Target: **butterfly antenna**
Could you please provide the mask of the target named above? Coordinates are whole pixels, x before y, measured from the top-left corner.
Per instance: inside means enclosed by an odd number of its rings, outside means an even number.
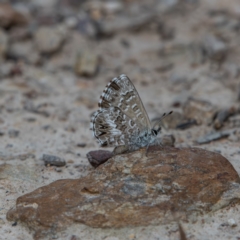
[[[170,112],[166,114],[166,113],[163,114],[159,120],[160,121],[158,121],[154,124],[153,128],[159,123],[162,123],[162,120],[173,113],[173,111],[170,111]],[[161,125],[163,124],[159,124]]]

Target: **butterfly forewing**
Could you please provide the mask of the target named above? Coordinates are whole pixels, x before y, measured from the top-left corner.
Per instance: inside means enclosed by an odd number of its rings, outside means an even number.
[[[117,78],[112,79],[106,87],[103,93],[99,102],[99,107],[102,108],[110,108],[108,107],[113,106],[117,107],[130,118],[136,122],[137,122],[142,125],[143,129],[147,126],[151,129],[151,125],[147,114],[140,98],[134,86],[130,80],[126,75],[122,74]]]

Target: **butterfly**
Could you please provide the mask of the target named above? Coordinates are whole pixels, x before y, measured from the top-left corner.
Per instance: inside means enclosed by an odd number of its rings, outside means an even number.
[[[125,146],[126,149],[130,150],[134,150],[154,144],[155,140],[161,129],[160,125],[156,128],[156,124],[152,127],[148,116],[137,91],[131,81],[126,75],[123,74],[118,77],[114,78],[108,83],[101,96],[98,105],[100,109],[93,114],[91,120],[90,128],[93,132],[93,135],[97,140],[101,147],[121,146]],[[163,115],[160,121],[166,116],[172,113],[172,112]]]

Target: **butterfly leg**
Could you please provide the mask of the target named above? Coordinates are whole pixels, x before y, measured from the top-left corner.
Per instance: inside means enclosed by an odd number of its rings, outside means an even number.
[[[119,145],[121,146],[116,146],[113,151],[114,155],[117,155],[125,153],[129,150],[129,147],[125,145]]]
[[[145,155],[147,158],[148,149],[150,145],[150,143],[149,143],[146,148]]]
[[[163,145],[161,139],[157,138],[151,143],[147,143],[149,144],[146,146],[145,156],[147,157],[149,147],[152,146],[159,146],[163,147]]]
[[[153,144],[151,145],[159,146],[163,147],[164,146],[162,142],[162,139],[160,138],[156,138]]]

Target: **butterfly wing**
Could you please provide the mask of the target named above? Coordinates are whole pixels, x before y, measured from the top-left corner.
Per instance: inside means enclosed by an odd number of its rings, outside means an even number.
[[[100,109],[108,108],[114,106],[120,108],[122,112],[138,124],[142,125],[143,129],[147,127],[151,130],[151,124],[145,109],[139,96],[134,86],[130,80],[126,75],[123,74],[118,77],[111,80],[106,87],[102,94],[100,99],[99,104]]]
[[[125,114],[117,107],[108,107],[110,108],[101,109],[94,113],[91,122],[91,129],[92,127],[94,137],[96,137],[98,141],[101,146],[113,146],[126,145],[130,145],[139,134],[141,130],[137,124]]]
[[[101,146],[109,146],[128,145],[132,143],[141,132],[151,130],[151,125],[147,114],[139,96],[134,86],[130,80],[126,75],[121,75],[117,78],[113,78],[108,84],[102,94],[99,103],[100,110],[97,111],[93,116],[91,121],[92,125],[93,134],[98,140]]]

